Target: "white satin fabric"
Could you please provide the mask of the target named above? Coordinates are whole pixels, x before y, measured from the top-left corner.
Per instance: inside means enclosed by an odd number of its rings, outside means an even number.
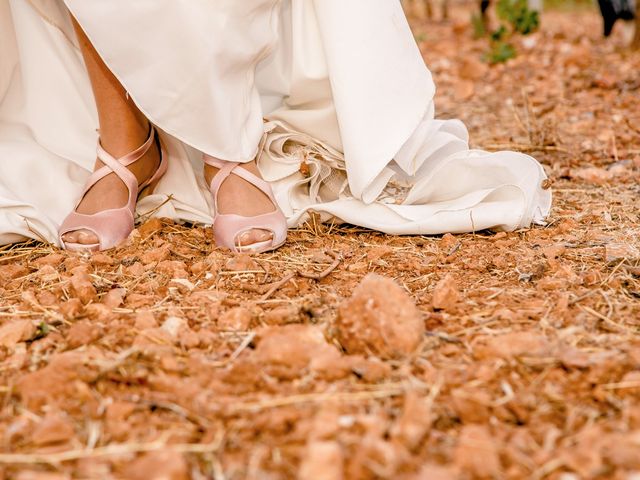
[[[545,174],[539,163],[529,156],[511,152],[488,153],[469,149],[466,129],[460,121],[434,119],[434,86],[397,0],[68,0],[67,4],[111,70],[118,77],[143,112],[162,130],[171,164],[156,193],[140,202],[137,213],[211,224],[210,198],[201,174],[200,151],[226,160],[249,161],[256,155],[262,136],[267,139],[258,164],[265,178],[272,183],[278,201],[293,227],[307,219],[309,212],[393,234],[432,234],[493,228],[511,230],[542,222],[550,210],[551,192],[541,189]],[[75,202],[94,163],[97,121],[91,90],[65,7],[60,0],[0,0],[0,245],[31,237],[57,243],[57,228]]]

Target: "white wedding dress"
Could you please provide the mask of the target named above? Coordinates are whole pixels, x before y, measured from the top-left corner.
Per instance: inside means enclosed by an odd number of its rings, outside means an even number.
[[[528,155],[511,152],[488,153],[469,149],[467,131],[460,121],[434,119],[434,85],[397,0],[65,0],[102,57],[143,112],[162,130],[171,165],[155,194],[138,203],[138,212],[207,224],[212,223],[209,194],[202,177],[201,151],[226,160],[250,161],[260,149],[259,166],[264,177],[272,183],[278,201],[292,227],[308,219],[309,212],[393,234],[433,234],[493,228],[511,230],[542,222],[550,210],[551,193],[541,187],[546,176],[540,164]],[[63,0],[0,0],[0,245],[32,238],[57,243],[57,228],[74,205],[95,160],[97,116],[88,79]]]

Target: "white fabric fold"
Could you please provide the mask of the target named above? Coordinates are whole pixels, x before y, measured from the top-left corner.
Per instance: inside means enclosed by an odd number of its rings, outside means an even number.
[[[191,0],[187,1],[65,0],[107,64],[145,114],[160,128],[169,158],[169,169],[155,193],[138,204],[138,213],[208,224],[212,222],[211,199],[202,177],[201,151],[226,160],[249,161],[254,157],[263,134],[267,138],[258,163],[264,177],[272,183],[277,200],[292,227],[305,221],[311,212],[318,212],[324,220],[334,219],[394,234],[431,234],[474,231],[490,228],[511,230],[543,222],[551,206],[551,193],[541,188],[545,172],[534,158],[514,152],[488,153],[469,149],[467,129],[457,120],[435,120],[434,87],[397,0]],[[90,86],[62,0],[1,0],[0,11],[0,245],[31,237],[57,243],[57,227],[72,208],[94,163],[97,119]]]

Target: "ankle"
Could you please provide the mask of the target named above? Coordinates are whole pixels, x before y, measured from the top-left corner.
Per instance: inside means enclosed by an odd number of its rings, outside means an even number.
[[[150,124],[148,120],[138,121],[138,119],[132,118],[117,124],[110,124],[102,125],[99,132],[100,136],[100,143],[105,150],[116,158],[127,154],[141,146],[148,138],[150,131]]]

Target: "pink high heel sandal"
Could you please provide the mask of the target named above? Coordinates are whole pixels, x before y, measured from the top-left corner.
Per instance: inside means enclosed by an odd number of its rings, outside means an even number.
[[[213,226],[216,245],[237,252],[261,253],[277,249],[286,242],[287,226],[286,218],[278,206],[271,188],[268,183],[245,169],[240,167],[241,163],[222,161],[207,155],[203,155],[204,162],[208,165],[218,168],[218,172],[211,181],[210,188],[214,203],[214,221]],[[275,208],[273,212],[252,217],[248,217],[235,214],[222,214],[218,213],[217,201],[218,191],[222,184],[231,174],[237,175],[257,188],[269,197]],[[271,231],[272,236],[270,240],[243,246],[239,244],[238,238],[241,234],[255,229]]]
[[[167,171],[168,163],[158,140],[158,146],[160,153],[160,164],[153,176],[140,185],[135,175],[126,168],[140,159],[147,153],[157,138],[156,128],[152,127],[148,138],[143,145],[134,151],[120,158],[116,159],[105,151],[98,141],[97,156],[106,165],[93,173],[88,179],[84,190],[77,205],[64,221],[59,230],[59,237],[60,243],[65,249],[75,251],[84,250],[97,251],[110,249],[120,243],[127,238],[134,228],[136,203],[139,198],[152,193],[159,181]],[[115,173],[126,186],[129,194],[127,204],[120,208],[106,210],[93,214],[80,214],[76,210],[80,202],[91,188],[100,180],[111,173]],[[88,230],[94,233],[99,239],[99,243],[93,244],[85,244],[65,242],[62,237],[67,233],[79,230]]]

